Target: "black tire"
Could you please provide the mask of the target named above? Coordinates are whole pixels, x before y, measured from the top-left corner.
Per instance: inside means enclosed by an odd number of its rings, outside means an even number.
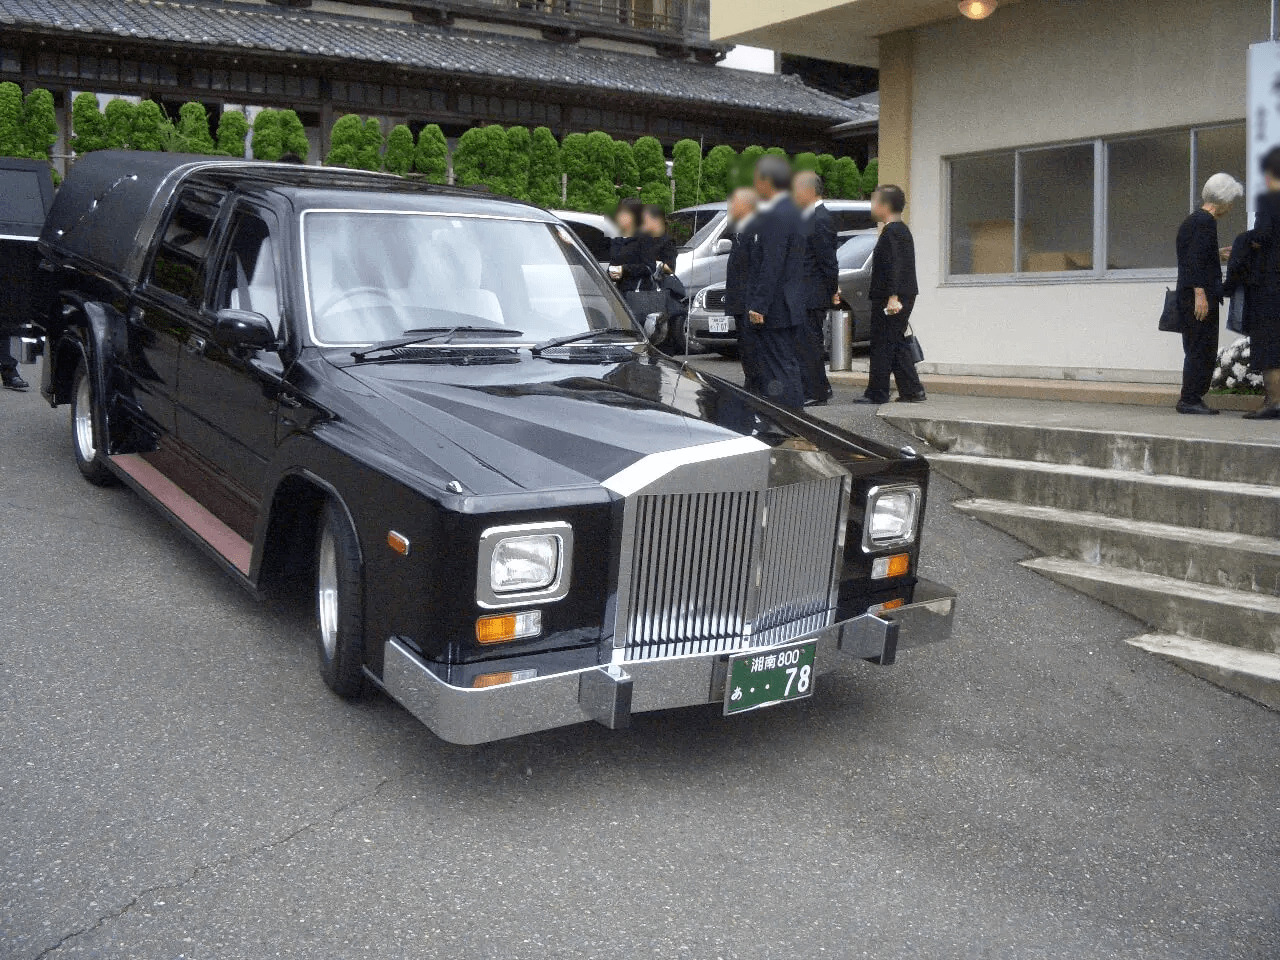
[[[733,344],[715,345],[710,348],[713,352],[726,359],[737,359],[739,356],[739,346],[735,343]]]
[[[348,699],[360,697],[364,687],[363,667],[364,663],[363,580],[357,535],[344,510],[334,500],[327,500],[321,511],[317,532],[315,584],[316,606],[316,637],[321,675],[328,686],[338,695]]]
[[[92,381],[85,359],[81,356],[73,376],[70,422],[72,438],[72,447],[76,465],[83,477],[89,482],[98,486],[111,486],[117,482],[116,478],[104,462]]]

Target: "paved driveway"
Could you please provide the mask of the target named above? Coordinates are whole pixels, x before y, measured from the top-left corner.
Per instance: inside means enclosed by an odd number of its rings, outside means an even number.
[[[1280,955],[1279,718],[1122,644],[1140,628],[1122,615],[1018,568],[1019,544],[951,510],[952,486],[935,484],[927,529],[927,572],[962,591],[962,614],[953,643],[825,679],[809,702],[726,721],[714,707],[640,716],[626,733],[586,725],[472,749],[446,746],[381,695],[352,707],[329,694],[316,673],[305,613],[284,602],[255,604],[128,491],[90,488],[72,466],[65,410],[49,411],[35,395],[0,394],[0,562],[11,584],[0,621],[0,958],[145,958],[726,958],[1273,958]],[[890,434],[869,412],[837,404],[827,414],[845,425]]]

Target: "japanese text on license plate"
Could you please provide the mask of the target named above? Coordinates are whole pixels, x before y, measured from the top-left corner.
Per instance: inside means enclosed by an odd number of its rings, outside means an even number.
[[[725,714],[733,714],[774,705],[781,702],[805,698],[812,694],[814,681],[813,671],[816,647],[816,641],[808,641],[786,647],[736,655],[730,658],[726,681]]]

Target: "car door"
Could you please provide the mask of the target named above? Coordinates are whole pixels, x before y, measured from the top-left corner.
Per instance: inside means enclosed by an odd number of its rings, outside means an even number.
[[[249,310],[265,316],[281,336],[283,330],[280,273],[281,233],[276,217],[265,208],[242,201],[233,206],[208,288],[208,295],[182,355],[179,379],[178,435],[184,447],[210,470],[214,478],[242,500],[255,505],[260,500],[266,467],[275,450],[277,412],[285,367],[278,350],[247,350],[219,345],[212,336],[216,313],[223,309]]]
[[[131,415],[159,440],[176,434],[176,401],[180,354],[191,328],[205,284],[205,266],[213,232],[226,196],[220,192],[202,188],[185,188],[174,198],[143,280],[133,296],[126,314],[127,354],[123,367],[128,381],[122,400]]]

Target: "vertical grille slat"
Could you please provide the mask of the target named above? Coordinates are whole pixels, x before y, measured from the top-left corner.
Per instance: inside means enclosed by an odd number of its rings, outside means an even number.
[[[618,625],[627,660],[731,650],[801,635],[829,620],[832,565],[845,487],[840,476],[755,491],[639,495],[636,502],[630,582],[624,621]],[[758,566],[761,583],[751,583]]]

